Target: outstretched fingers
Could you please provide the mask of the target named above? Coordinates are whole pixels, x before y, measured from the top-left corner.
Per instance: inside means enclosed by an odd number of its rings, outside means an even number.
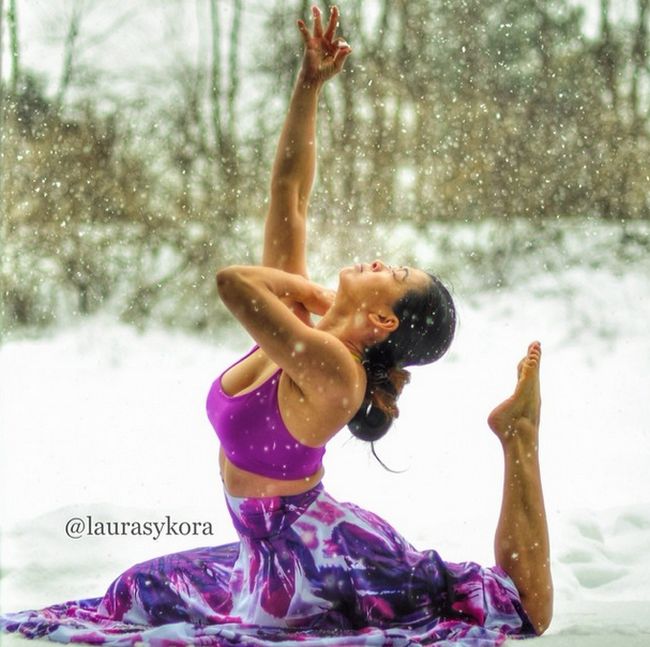
[[[339,13],[338,9],[334,4],[331,8],[329,21],[327,29],[324,35],[325,40],[329,42],[333,41],[337,25]]]
[[[308,43],[311,38],[317,38],[322,40],[329,45],[335,44],[333,42],[338,22],[339,14],[338,7],[334,6],[331,7],[330,15],[326,31],[323,33],[322,18],[322,14],[319,8],[315,4],[312,8],[312,18],[314,23],[313,28],[313,35],[302,19],[297,19],[297,24],[305,43]]]
[[[315,4],[312,8],[312,13],[314,24],[314,37],[319,38],[323,38],[323,33],[321,17],[321,11]]]
[[[341,70],[348,55],[353,51],[343,38],[335,36],[338,25],[339,13],[338,7],[332,5],[326,31],[324,33],[320,10],[315,4],[312,8],[313,29],[310,29],[302,19],[298,19],[296,23],[300,31],[305,47],[305,54],[302,71],[306,78],[315,79],[321,82],[326,81]]]
[[[301,33],[305,46],[310,41],[311,35],[302,18],[297,20],[297,25]]]

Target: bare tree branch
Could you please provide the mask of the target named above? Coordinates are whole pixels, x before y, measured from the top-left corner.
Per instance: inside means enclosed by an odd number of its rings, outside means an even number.
[[[203,17],[201,9],[204,3],[203,0],[196,0],[195,8],[196,12],[198,40],[197,47],[197,57],[195,78],[196,98],[196,124],[198,135],[200,148],[204,153],[208,151],[209,146],[208,141],[208,135],[203,114],[203,106],[202,97],[204,97],[206,72],[205,68],[206,52],[206,45],[204,36],[203,23]]]
[[[0,0],[0,109],[2,105],[3,90],[2,81],[2,72],[3,50],[3,36],[4,0]]]
[[[234,0],[234,9],[231,33],[229,57],[229,83],[227,100],[228,114],[228,138],[230,146],[234,146],[236,141],[235,128],[235,103],[239,85],[239,74],[238,51],[241,26],[242,0]]]
[[[17,21],[16,0],[9,0],[9,4],[7,17],[9,30],[11,58],[12,66],[10,87],[13,94],[16,94],[19,74],[19,44],[17,26]]]
[[[64,45],[64,58],[59,87],[55,101],[57,106],[61,108],[67,90],[70,84],[73,75],[74,63],[75,45],[77,41],[82,14],[82,10],[83,0],[76,0],[74,4]]]
[[[601,48],[600,62],[603,67],[608,88],[611,95],[612,107],[615,112],[617,110],[618,102],[618,85],[616,76],[618,63],[611,31],[611,26],[609,14],[610,0],[600,0],[600,20]]]
[[[5,263],[6,255],[4,252],[6,249],[7,219],[4,207],[3,174],[4,166],[4,140],[5,136],[4,127],[4,82],[2,76],[4,9],[4,0],[0,0],[0,250],[3,250],[0,254],[0,294],[2,295],[0,309],[0,342],[2,339],[2,335],[5,328],[5,301],[4,297],[5,289]]]
[[[647,25],[648,11],[650,0],[638,0],[638,20],[635,40],[632,53],[633,67],[630,98],[633,117],[633,129],[637,135],[641,125],[641,116],[639,102],[639,85],[641,72],[645,69],[647,63],[648,45],[648,29]]]
[[[211,82],[212,119],[214,134],[216,151],[219,158],[222,159],[224,155],[223,144],[223,132],[220,102],[221,98],[221,71],[220,67],[221,63],[220,56],[220,31],[219,14],[217,0],[210,0],[212,35],[212,50],[211,73],[210,77]],[[222,164],[218,164],[219,169]]]
[[[5,140],[6,135],[4,128],[5,109],[4,94],[4,82],[2,76],[4,9],[4,0],[0,0],[0,343],[7,326],[7,312],[5,295],[7,290],[7,285],[6,281],[8,260],[7,249],[8,221],[7,215],[5,211],[4,188],[4,170],[5,166],[4,162]]]

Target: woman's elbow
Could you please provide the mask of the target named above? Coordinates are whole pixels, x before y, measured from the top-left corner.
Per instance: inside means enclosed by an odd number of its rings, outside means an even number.
[[[216,284],[218,293],[223,298],[232,288],[238,278],[237,266],[233,266],[229,266],[219,269],[216,273]]]
[[[238,294],[243,288],[247,281],[247,279],[250,275],[249,266],[241,265],[231,265],[218,270],[216,274],[216,282],[218,294],[224,302],[230,296]]]

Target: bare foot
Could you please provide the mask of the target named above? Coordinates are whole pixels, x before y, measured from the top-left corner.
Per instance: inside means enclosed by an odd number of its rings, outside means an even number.
[[[541,356],[541,344],[536,341],[529,345],[527,354],[520,362],[518,366],[518,379],[514,394],[494,409],[488,417],[488,423],[490,427],[503,443],[510,439],[518,436],[537,444],[537,436],[539,425],[541,402],[539,376],[539,368]]]

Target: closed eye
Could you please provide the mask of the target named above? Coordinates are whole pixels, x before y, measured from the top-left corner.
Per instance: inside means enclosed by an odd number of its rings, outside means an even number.
[[[408,279],[409,272],[408,268],[404,267],[402,268],[400,268],[400,270],[404,270],[404,275],[402,279],[402,282],[406,281],[407,277]],[[393,272],[393,276],[397,279],[396,274],[395,276],[395,271],[393,268],[392,274]]]

